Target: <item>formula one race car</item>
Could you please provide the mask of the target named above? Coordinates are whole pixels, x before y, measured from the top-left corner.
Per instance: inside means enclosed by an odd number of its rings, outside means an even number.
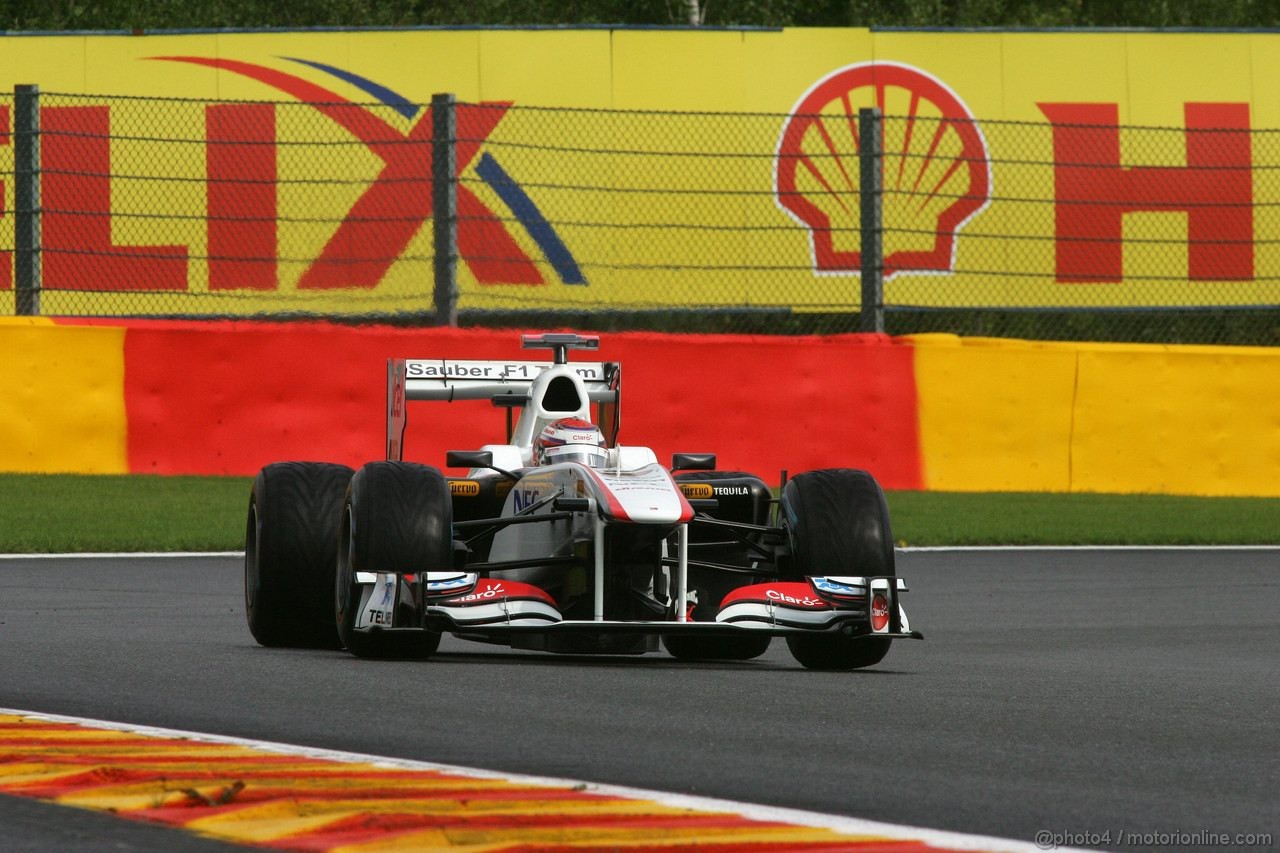
[[[389,360],[386,459],[353,469],[328,463],[286,462],[263,467],[252,486],[246,534],[245,593],[249,630],[263,646],[344,647],[362,658],[426,658],[436,650],[442,634],[518,648],[574,653],[637,654],[664,648],[678,659],[748,660],[764,653],[773,637],[784,636],[795,659],[807,668],[845,670],[881,662],[894,638],[917,638],[898,599],[907,586],[895,576],[893,543],[885,499],[877,482],[865,471],[832,468],[799,474],[786,481],[777,500],[763,480],[753,474],[716,471],[713,453],[677,453],[669,472],[647,447],[619,445],[620,364],[568,362],[570,349],[598,349],[598,338],[548,333],[523,337],[524,348],[551,349],[554,363],[522,361]],[[436,468],[402,460],[408,401],[486,400],[507,411],[507,442],[447,454],[447,466],[470,468],[466,477],[446,477]]]

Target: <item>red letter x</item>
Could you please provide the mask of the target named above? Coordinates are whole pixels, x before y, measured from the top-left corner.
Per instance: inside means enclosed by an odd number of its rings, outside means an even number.
[[[262,66],[226,59],[172,56],[155,58],[213,67],[254,79],[311,105],[355,136],[385,163],[384,168],[348,212],[322,252],[300,278],[298,288],[375,287],[432,213],[432,130],[429,110],[404,134],[367,109],[306,80]],[[537,267],[507,232],[497,217],[466,186],[458,185],[459,252],[480,283],[543,284]],[[456,143],[456,175],[460,175],[502,118],[510,103],[491,103],[458,106],[458,139]]]

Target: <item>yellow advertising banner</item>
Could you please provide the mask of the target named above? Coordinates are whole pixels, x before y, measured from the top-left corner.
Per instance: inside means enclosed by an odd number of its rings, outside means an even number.
[[[40,86],[43,311],[113,314],[401,313],[433,311],[432,94],[456,95],[459,281],[462,309],[590,309],[750,308],[855,311],[860,302],[859,107],[882,108],[885,303],[929,307],[1111,307],[1280,305],[1280,135],[1280,105],[1264,82],[1280,72],[1280,34],[874,32],[866,29],[698,31],[594,30],[440,30],[0,37],[0,90],[31,82]],[[14,310],[14,102],[0,104],[0,168],[5,184],[0,240],[0,313]]]

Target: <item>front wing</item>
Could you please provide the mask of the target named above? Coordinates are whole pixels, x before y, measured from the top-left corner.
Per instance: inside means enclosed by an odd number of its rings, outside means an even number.
[[[460,574],[431,573],[425,580],[427,604],[423,626],[434,631],[496,637],[509,634],[688,635],[732,637],[754,635],[783,636],[816,633],[849,636],[873,636],[887,639],[922,638],[920,632],[912,630],[898,597],[908,589],[902,580],[894,577],[811,577],[802,582],[774,582],[750,585],[735,590],[722,601],[715,621],[688,621],[681,619],[626,621],[600,619],[572,620],[562,619],[553,598],[532,584]]]

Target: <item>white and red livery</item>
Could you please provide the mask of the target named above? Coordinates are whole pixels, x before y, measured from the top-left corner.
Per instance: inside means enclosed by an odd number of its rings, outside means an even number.
[[[893,543],[883,493],[869,473],[848,468],[801,473],[783,483],[777,499],[762,479],[749,473],[716,471],[714,454],[676,454],[669,469],[646,447],[619,444],[620,364],[569,362],[569,350],[598,348],[598,338],[549,334],[523,337],[524,347],[554,350],[549,362],[395,359],[388,362],[387,458],[356,471],[322,463],[282,463],[262,469],[251,497],[246,546],[246,602],[250,628],[264,645],[342,645],[363,657],[428,657],[446,632],[477,641],[562,652],[634,654],[665,648],[678,658],[746,660],[764,653],[773,637],[785,637],[794,658],[810,669],[852,669],[879,663],[893,639],[915,637],[899,600],[906,587],[894,572]],[[485,400],[508,411],[506,440],[469,451],[448,451],[447,466],[469,468],[465,477],[446,477],[436,468],[403,459],[408,402]]]

